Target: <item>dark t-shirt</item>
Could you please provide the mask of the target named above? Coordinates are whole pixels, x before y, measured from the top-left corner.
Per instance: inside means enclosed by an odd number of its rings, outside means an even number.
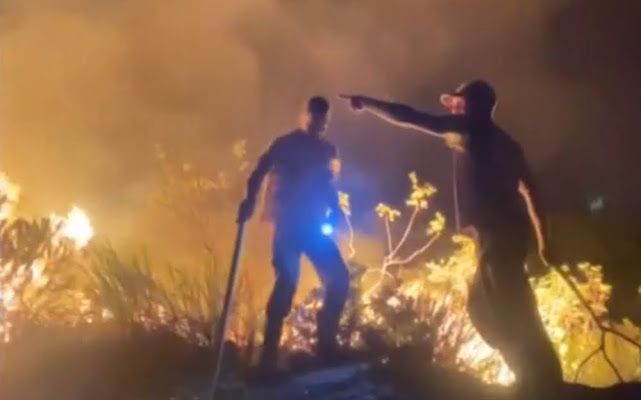
[[[296,130],[275,140],[270,147],[267,153],[272,165],[269,177],[265,201],[265,216],[269,219],[281,219],[286,216],[294,218],[323,218],[328,208],[332,207],[337,200],[337,194],[333,184],[333,174],[331,168],[332,160],[337,159],[337,151],[334,145],[322,138],[312,136],[300,130]]]
[[[474,127],[478,132],[470,130],[470,128],[462,129],[463,139],[463,151],[457,155],[457,183],[461,208],[462,226],[474,225],[478,228],[495,228],[499,225],[528,226],[528,216],[526,207],[518,191],[519,182],[522,178],[524,158],[520,145],[499,127],[493,124],[485,127]]]

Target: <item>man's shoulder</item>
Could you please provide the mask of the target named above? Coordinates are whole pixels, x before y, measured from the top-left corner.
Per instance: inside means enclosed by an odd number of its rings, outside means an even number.
[[[292,143],[297,141],[304,134],[299,130],[293,130],[274,139],[270,148],[275,149],[284,146],[290,145]]]
[[[312,146],[318,149],[320,148],[323,152],[328,154],[333,157],[335,157],[337,153],[336,146],[326,139],[324,138],[313,138],[302,130],[296,129],[277,138],[272,144],[272,148],[289,148],[301,146]]]
[[[496,126],[495,131],[501,145],[505,147],[514,151],[522,152],[522,147],[520,143],[511,135],[499,126]]]
[[[336,146],[328,140],[324,138],[320,138],[319,141],[321,145],[322,146],[329,151],[336,152]]]
[[[304,132],[299,129],[295,129],[293,130],[288,132],[280,136],[276,139],[276,141],[285,142],[289,141],[294,140],[303,136]]]

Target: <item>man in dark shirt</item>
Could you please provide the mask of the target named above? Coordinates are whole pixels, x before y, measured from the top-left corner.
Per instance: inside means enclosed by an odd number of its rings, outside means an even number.
[[[267,307],[267,320],[260,370],[269,371],[275,369],[283,321],[290,311],[300,272],[300,258],[303,253],[311,260],[325,288],[323,307],[317,316],[318,332],[318,354],[324,357],[332,357],[337,349],[336,337],[340,315],[345,303],[349,286],[348,271],[336,243],[321,227],[329,221],[335,226],[342,214],[339,206],[338,193],[334,185],[335,169],[337,162],[337,152],[335,147],[323,138],[328,120],[329,106],[327,100],[321,97],[313,97],[308,102],[303,127],[276,139],[260,158],[257,166],[249,178],[246,198],[241,204],[239,211],[239,223],[248,220],[254,212],[257,195],[264,177],[270,172],[269,205],[271,218],[275,224],[273,243],[273,265],[276,271],[276,282]]]
[[[414,129],[444,138],[450,146],[460,151],[461,158],[457,170],[457,181],[467,183],[467,193],[462,198],[462,222],[467,229],[475,233],[480,249],[479,269],[470,290],[468,308],[474,325],[487,343],[500,350],[524,390],[548,396],[556,392],[562,380],[561,369],[553,347],[547,336],[536,307],[536,300],[528,282],[524,267],[530,236],[530,224],[534,229],[541,258],[547,266],[547,250],[540,204],[530,172],[519,144],[499,127],[492,119],[497,97],[491,86],[485,81],[475,81],[461,86],[454,93],[441,96],[441,101],[450,111],[450,115],[438,116],[416,110],[406,105],[382,101],[364,96],[343,96],[355,111],[365,110],[393,124]]]

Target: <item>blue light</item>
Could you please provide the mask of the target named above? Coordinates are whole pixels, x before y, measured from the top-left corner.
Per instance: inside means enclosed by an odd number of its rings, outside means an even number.
[[[332,235],[334,232],[334,227],[329,223],[323,223],[321,226],[321,231],[323,235],[328,236]]]

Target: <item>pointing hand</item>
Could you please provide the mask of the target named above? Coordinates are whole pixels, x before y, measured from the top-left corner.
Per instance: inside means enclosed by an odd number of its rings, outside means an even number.
[[[356,112],[361,111],[364,109],[364,96],[358,95],[354,95],[342,94],[338,96],[338,97],[345,100],[349,102],[349,105],[352,110]]]

